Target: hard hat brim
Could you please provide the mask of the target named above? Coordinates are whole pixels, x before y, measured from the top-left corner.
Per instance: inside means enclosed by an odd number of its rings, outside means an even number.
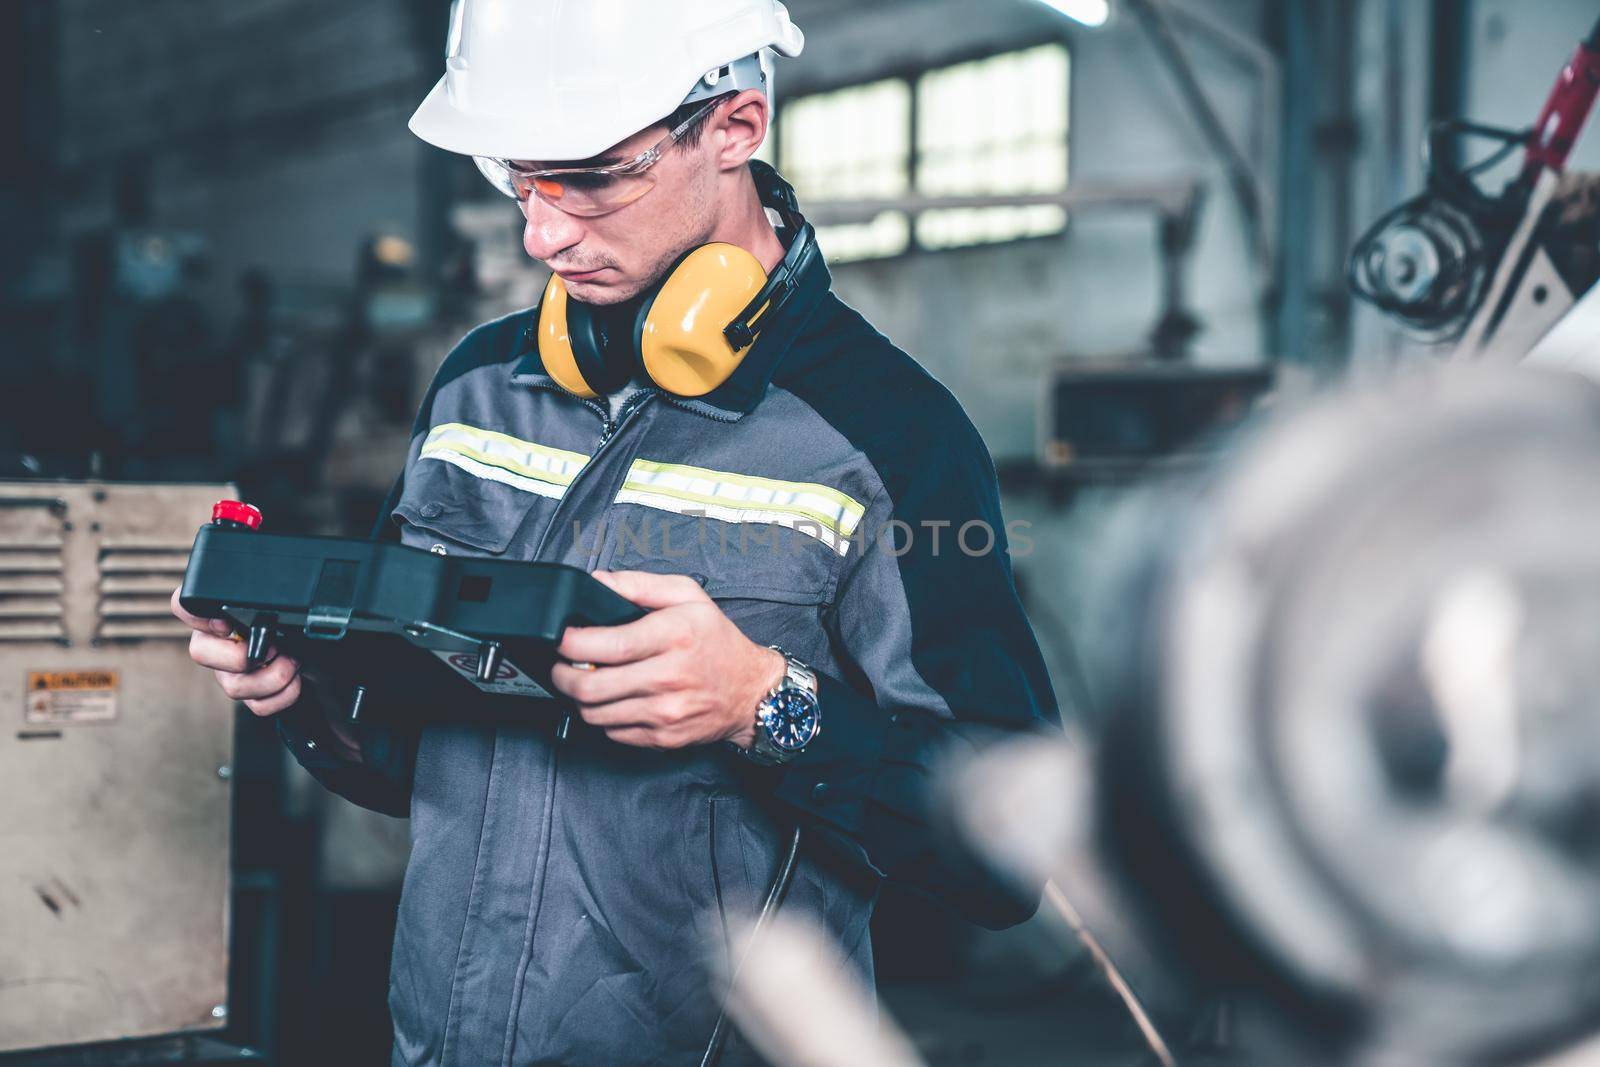
[[[639,101],[633,114],[620,114],[615,100],[570,101],[557,112],[509,117],[474,115],[456,107],[450,99],[445,78],[440,79],[411,117],[408,127],[417,137],[441,149],[459,154],[556,163],[590,159],[669,115],[681,102],[681,94],[670,91],[661,101]]]

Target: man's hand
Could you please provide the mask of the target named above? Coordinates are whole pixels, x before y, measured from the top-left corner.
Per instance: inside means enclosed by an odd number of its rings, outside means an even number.
[[[643,619],[616,627],[568,627],[557,650],[567,662],[557,663],[552,672],[554,686],[577,703],[581,717],[619,743],[649,748],[673,749],[728,740],[745,749],[753,743],[758,702],[785,676],[784,657],[747,639],[691,577],[635,571],[600,572],[593,576],[631,602],[651,610]]]
[[[267,662],[253,671],[246,665],[246,645],[232,635],[228,622],[197,617],[184,610],[179,602],[179,590],[174,590],[171,600],[171,609],[174,615],[192,628],[189,655],[195,663],[213,670],[219,685],[228,697],[243,702],[254,715],[271,716],[288,708],[300,699],[302,686],[300,664],[293,659],[269,649]]]

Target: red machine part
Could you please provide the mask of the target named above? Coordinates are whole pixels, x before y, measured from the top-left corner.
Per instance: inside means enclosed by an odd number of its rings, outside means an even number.
[[[1522,176],[1524,182],[1530,182],[1546,169],[1562,171],[1600,91],[1600,24],[1580,46],[1564,68],[1541,113],[1528,146]]]

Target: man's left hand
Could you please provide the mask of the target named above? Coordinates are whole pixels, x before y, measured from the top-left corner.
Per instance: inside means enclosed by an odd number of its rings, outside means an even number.
[[[726,740],[748,750],[754,740],[757,705],[782,680],[787,666],[779,653],[749,641],[691,577],[636,571],[596,571],[593,577],[650,613],[629,624],[610,627],[567,627],[557,651],[566,662],[557,662],[551,674],[555,687],[575,702],[583,719],[619,743],[655,749],[674,749]]]

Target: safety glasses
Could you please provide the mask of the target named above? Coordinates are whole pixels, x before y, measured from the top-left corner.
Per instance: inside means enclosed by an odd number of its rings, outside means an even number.
[[[721,98],[711,100],[650,148],[633,159],[601,167],[528,170],[509,160],[478,156],[472,157],[480,172],[502,193],[520,202],[536,196],[560,210],[576,216],[593,217],[615,211],[639,199],[653,187],[655,180],[651,170],[666,151],[721,102]]]

